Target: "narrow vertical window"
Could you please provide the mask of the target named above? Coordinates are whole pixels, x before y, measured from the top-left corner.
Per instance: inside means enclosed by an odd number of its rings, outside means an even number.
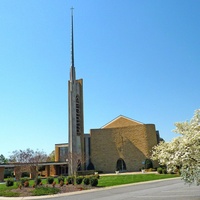
[[[80,106],[79,97],[77,94],[76,99],[76,131],[78,136],[82,135],[81,134],[80,123]]]

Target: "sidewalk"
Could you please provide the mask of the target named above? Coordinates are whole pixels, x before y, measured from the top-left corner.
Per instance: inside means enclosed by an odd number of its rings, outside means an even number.
[[[151,172],[143,172],[145,173],[138,171],[140,172],[123,172],[115,173],[117,172],[113,173],[99,174],[101,176],[117,175],[125,175],[138,174],[157,174],[157,171]]]

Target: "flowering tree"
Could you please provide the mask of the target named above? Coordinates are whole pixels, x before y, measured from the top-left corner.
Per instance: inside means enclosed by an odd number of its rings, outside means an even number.
[[[47,156],[45,152],[37,150],[35,151],[29,148],[25,149],[27,150],[16,150],[12,152],[12,156],[11,154],[10,157],[9,161],[17,164],[18,162],[20,167],[20,172],[24,172],[22,171],[27,170],[27,167],[31,167],[34,172],[35,172],[36,176],[36,178],[38,177],[39,163],[48,161],[47,160]]]
[[[200,109],[197,109],[193,117],[190,121],[175,123],[176,128],[173,132],[178,133],[181,135],[170,142],[162,142],[153,148],[152,157],[153,160],[158,160],[161,165],[166,165],[168,170],[169,171],[173,171],[178,168],[180,168],[182,179],[187,183],[195,183],[200,186]]]
[[[29,148],[25,149],[27,150],[16,150],[12,152],[12,155],[10,155],[10,159],[8,159],[12,162],[23,163],[33,163],[46,162],[47,158],[47,156],[45,152],[37,150],[35,151]]]

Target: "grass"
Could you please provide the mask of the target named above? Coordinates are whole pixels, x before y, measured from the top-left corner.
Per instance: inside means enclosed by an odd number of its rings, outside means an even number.
[[[16,189],[17,187],[16,183],[12,186],[8,187],[4,184],[0,184],[0,196],[11,197],[18,197],[19,195],[19,193],[10,191],[13,189]]]
[[[0,191],[0,196],[9,197],[18,197],[21,195],[17,192],[13,192],[9,190],[4,190],[6,191]]]
[[[43,187],[37,187],[39,188],[35,188],[32,192],[33,195],[35,196],[48,195],[57,194],[60,190],[57,188]]]
[[[99,180],[98,186],[100,187],[104,187],[120,185],[125,184],[135,183],[148,181],[157,180],[169,178],[173,178],[178,177],[178,175],[170,174],[141,174],[125,175],[121,174],[119,175],[105,176],[101,176]]]

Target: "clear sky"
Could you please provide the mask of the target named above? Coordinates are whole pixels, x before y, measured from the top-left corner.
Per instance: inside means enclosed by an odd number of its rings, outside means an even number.
[[[74,6],[74,32],[76,77],[84,79],[84,111],[85,133],[89,133],[89,129],[101,127],[121,114],[128,117],[147,124],[152,122],[160,132],[161,137],[168,141],[177,136],[173,131],[175,122],[190,120],[195,110],[200,108],[200,0],[194,0],[64,0],[0,0],[0,153],[7,157],[15,150],[30,148],[34,150],[43,150],[48,154],[53,150],[55,144],[68,142],[68,86],[70,63],[70,42],[71,14],[70,8]]]

